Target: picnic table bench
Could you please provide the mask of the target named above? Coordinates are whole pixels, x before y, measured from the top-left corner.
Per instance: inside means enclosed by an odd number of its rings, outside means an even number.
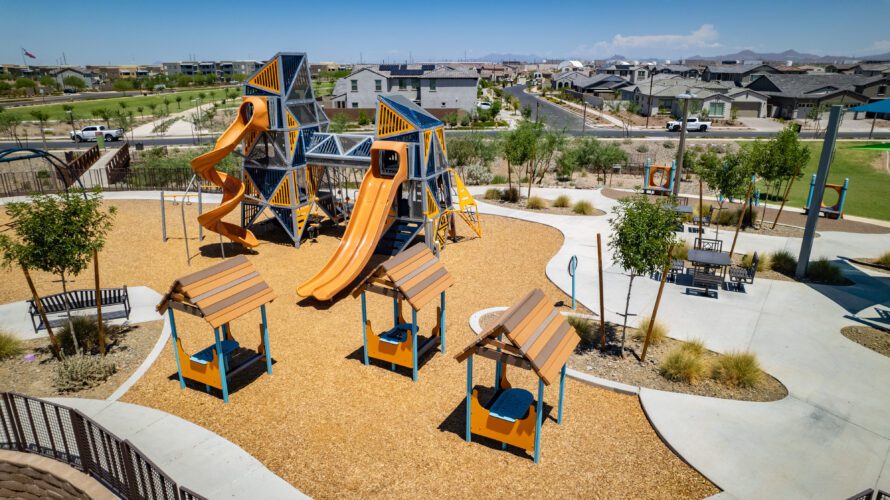
[[[92,309],[97,308],[96,293],[95,289],[69,291],[41,297],[41,303],[47,316],[65,313],[67,310],[74,311]],[[122,314],[128,319],[131,309],[127,288],[127,286],[120,288],[106,288],[100,289],[102,302],[102,306],[123,306]],[[30,315],[35,334],[41,329],[45,329],[46,325],[39,319],[40,314],[34,300],[28,300]],[[51,321],[48,316],[47,320],[54,326],[62,321]]]

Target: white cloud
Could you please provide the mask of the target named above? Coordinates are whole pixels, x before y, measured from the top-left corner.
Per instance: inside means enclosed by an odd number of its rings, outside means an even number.
[[[629,52],[644,55],[669,52],[671,51],[719,47],[719,34],[712,24],[704,24],[696,30],[688,34],[671,34],[635,35],[625,36],[617,33],[610,41],[600,41],[590,45],[581,45],[575,48],[575,54],[593,57],[610,55],[616,52]]]
[[[873,42],[872,47],[875,51],[876,50],[884,52],[886,51],[890,51],[890,39],[886,40],[877,40]]]

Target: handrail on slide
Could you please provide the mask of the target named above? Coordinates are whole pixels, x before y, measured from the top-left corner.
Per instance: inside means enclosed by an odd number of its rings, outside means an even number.
[[[399,186],[407,180],[408,169],[407,162],[407,143],[377,140],[373,144],[371,150],[371,165],[365,175],[343,237],[337,249],[328,262],[315,276],[298,287],[297,292],[302,297],[313,297],[318,300],[328,301],[356,279],[370,260],[385,228],[388,216]],[[398,170],[393,176],[381,172],[379,159],[382,151],[395,151],[399,158]]]
[[[239,225],[222,221],[224,217],[236,209],[244,198],[245,187],[239,178],[217,171],[214,167],[236,148],[243,138],[250,132],[261,132],[269,129],[269,121],[266,97],[252,96],[245,96],[232,123],[219,138],[211,151],[195,158],[191,162],[192,169],[201,178],[221,188],[223,194],[222,201],[218,207],[200,215],[197,221],[207,230],[218,233],[234,242],[239,243],[247,247],[256,247],[259,243],[253,233]]]

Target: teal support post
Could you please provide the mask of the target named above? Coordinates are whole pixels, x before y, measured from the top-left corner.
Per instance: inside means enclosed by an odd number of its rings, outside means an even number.
[[[272,367],[272,359],[270,350],[267,318],[266,311],[266,307],[264,303],[260,308],[263,328],[263,341],[264,347],[267,372],[271,376],[273,372]]]
[[[841,217],[843,213],[844,209],[845,200],[848,188],[849,178],[845,178],[844,182],[840,196],[838,210]]]
[[[676,160],[672,160],[672,163],[670,173],[670,182],[669,189],[670,189],[672,193],[674,188],[675,182],[675,172],[677,167],[676,166]]]
[[[809,211],[811,202],[814,193],[816,182],[816,174],[813,174],[811,180],[807,201],[805,206],[805,210]]]
[[[230,339],[230,333],[228,324],[223,324],[221,328],[222,334],[222,342]],[[220,356],[224,362],[224,366],[227,373],[229,370],[229,361],[228,356]]]
[[[472,439],[471,434],[471,419],[472,399],[473,377],[473,355],[470,355],[467,360],[467,382],[466,405],[466,429],[465,438],[467,442],[471,442]]]
[[[167,311],[171,329],[171,339],[173,343],[173,349],[176,362],[178,377],[180,384],[180,388],[185,389],[185,384],[181,369],[177,345],[178,338],[173,309],[169,307]]]
[[[396,327],[399,323],[399,316],[398,299],[394,295],[393,300],[393,327]]]
[[[440,306],[441,310],[440,321],[441,328],[440,329],[441,342],[440,349],[443,354],[446,352],[446,347],[445,343],[446,335],[445,336],[446,328],[446,300],[445,291],[442,291],[440,295]]]
[[[543,379],[539,379],[537,400],[536,405],[536,421],[534,445],[534,462],[538,464],[540,453],[540,443],[542,422],[543,410],[544,384]]]
[[[500,382],[502,374],[502,364],[500,360],[496,362],[496,366],[495,375],[494,386],[496,393],[500,388]],[[502,335],[498,335],[498,341],[502,341]],[[497,352],[501,352],[501,348],[497,347]]]
[[[363,361],[365,365],[369,364],[368,352],[367,343],[367,314],[366,297],[366,293],[364,290],[361,295],[362,326],[363,338]]]
[[[417,317],[417,312],[412,306],[412,321],[411,325],[412,347],[412,377],[414,382],[416,382],[418,377],[418,351],[417,340],[418,336]]]
[[[649,188],[650,171],[651,159],[647,158],[647,159],[644,171],[644,181],[642,185],[645,186],[643,192],[645,193]]]
[[[561,370],[560,375],[559,401],[558,404],[558,416],[557,423],[561,426],[563,419],[563,411],[564,391],[564,387],[567,368],[567,364],[564,364]]]
[[[224,402],[228,404],[228,397],[227,378],[224,357],[222,354],[222,346],[220,336],[220,328],[214,328],[215,343],[218,360],[223,398]]]
[[[571,293],[572,301],[572,310],[576,310],[576,271],[578,263],[577,256],[573,255],[570,259],[568,267],[568,273],[570,274],[572,282],[572,289]]]

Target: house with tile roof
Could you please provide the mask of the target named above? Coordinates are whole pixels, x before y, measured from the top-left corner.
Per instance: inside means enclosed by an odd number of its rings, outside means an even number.
[[[404,97],[425,109],[439,109],[471,111],[475,109],[479,77],[479,73],[473,69],[441,64],[417,64],[399,65],[382,64],[356,66],[351,74],[337,81],[331,98],[332,106],[336,109],[376,109],[377,96],[383,94],[396,94]]]

